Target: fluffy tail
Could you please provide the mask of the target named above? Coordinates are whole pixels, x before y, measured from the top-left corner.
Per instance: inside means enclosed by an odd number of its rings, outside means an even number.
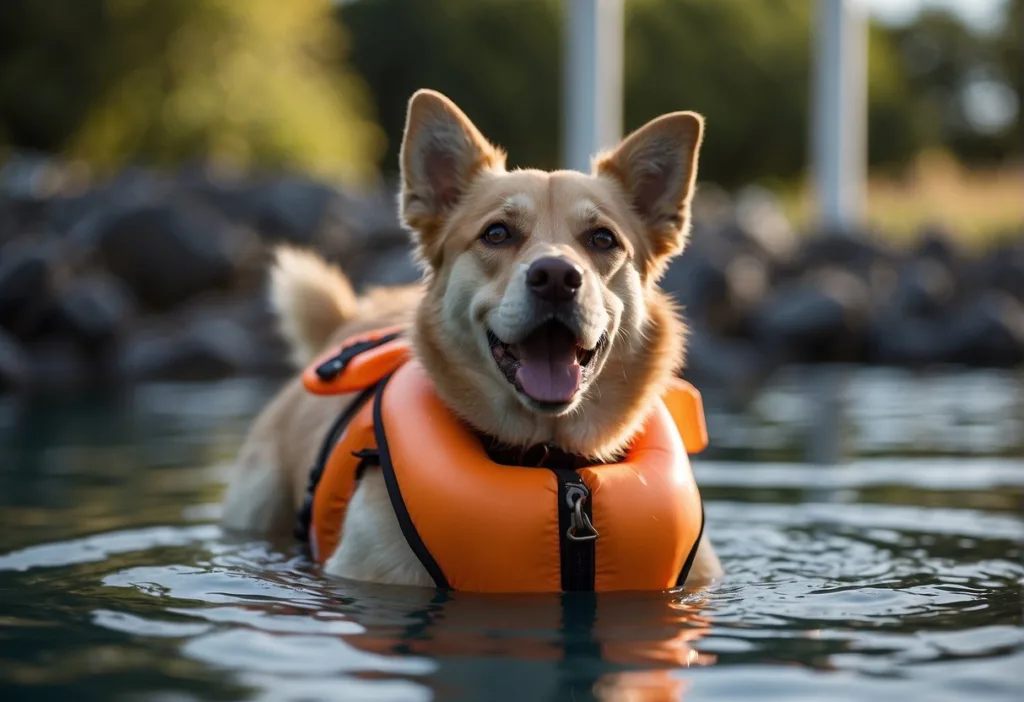
[[[325,261],[313,252],[281,246],[275,253],[275,261],[270,274],[270,300],[277,317],[281,332],[289,344],[291,359],[300,368],[312,361],[342,324],[357,316],[359,303],[352,286],[341,270]]]

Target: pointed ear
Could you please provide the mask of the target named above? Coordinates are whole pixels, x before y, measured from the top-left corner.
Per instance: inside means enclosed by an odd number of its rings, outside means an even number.
[[[659,259],[679,253],[685,244],[689,226],[689,208],[697,173],[698,154],[703,135],[703,118],[694,112],[675,112],[658,117],[629,135],[611,152],[600,155],[595,162],[595,169],[598,174],[616,179],[625,189],[635,210],[642,219],[652,243],[654,258]]]
[[[475,176],[485,169],[504,170],[505,154],[489,143],[460,109],[449,99],[437,91],[419,90],[410,99],[400,158],[402,186],[401,193],[401,213],[405,224],[416,232],[421,247],[428,250],[432,243],[430,239],[465,192]]]

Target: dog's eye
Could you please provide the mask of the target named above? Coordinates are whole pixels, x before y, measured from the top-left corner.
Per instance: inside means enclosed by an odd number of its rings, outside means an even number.
[[[616,238],[608,229],[601,228],[594,231],[590,234],[588,243],[592,248],[606,251],[616,248],[619,244]]]
[[[486,244],[493,246],[497,246],[505,244],[511,241],[512,234],[506,225],[495,223],[490,225],[485,229],[480,238]]]

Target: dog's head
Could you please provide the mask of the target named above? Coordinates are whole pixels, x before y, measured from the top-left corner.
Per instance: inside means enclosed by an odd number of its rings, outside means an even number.
[[[656,283],[669,259],[684,248],[703,126],[702,117],[686,111],[664,115],[631,134],[617,148],[596,158],[591,175],[571,171],[505,170],[505,153],[489,143],[452,101],[433,91],[418,91],[410,102],[401,156],[402,180],[401,211],[428,272],[427,294],[418,311],[415,332],[417,352],[443,399],[470,424],[514,446],[548,442],[575,453],[604,458],[620,450],[638,427],[652,402],[681,361],[683,327]]]

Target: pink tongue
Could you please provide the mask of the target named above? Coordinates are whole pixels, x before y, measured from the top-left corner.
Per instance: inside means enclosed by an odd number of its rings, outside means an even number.
[[[517,350],[520,363],[516,378],[525,394],[539,402],[564,404],[571,400],[579,388],[581,372],[576,356],[576,341],[570,331],[562,325],[556,323],[544,325],[519,344]]]

